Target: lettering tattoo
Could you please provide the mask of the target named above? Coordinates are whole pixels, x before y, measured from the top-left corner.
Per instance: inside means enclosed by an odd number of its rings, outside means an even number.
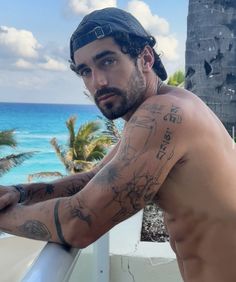
[[[172,106],[170,111],[171,112],[166,115],[165,115],[163,119],[166,121],[173,123],[178,123],[178,124],[182,122],[182,115],[181,108],[177,106],[173,105]]]
[[[51,236],[51,234],[46,225],[36,220],[28,220],[23,224],[18,227],[18,231],[19,230],[21,235],[30,238],[38,240],[42,240],[46,241],[50,240]]]
[[[151,113],[152,114],[162,114],[163,110],[165,107],[164,105],[154,104],[144,104],[146,105],[141,105],[140,109],[145,110]]]
[[[161,144],[158,152],[156,156],[158,160],[159,159],[160,160],[166,155],[167,151],[168,145],[170,145],[173,135],[173,132],[168,128],[167,128],[165,133]]]

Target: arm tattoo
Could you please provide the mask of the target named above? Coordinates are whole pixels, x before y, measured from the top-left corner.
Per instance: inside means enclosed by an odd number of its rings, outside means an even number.
[[[60,221],[59,218],[58,212],[60,201],[61,200],[58,200],[55,205],[54,212],[54,217],[56,229],[59,240],[60,238],[61,243],[67,246],[69,246],[69,245],[66,241],[63,234]]]
[[[110,206],[114,202],[118,203],[119,207],[118,211],[116,213],[112,218],[112,219],[116,224],[125,218],[131,216],[143,208],[144,201],[146,202],[151,200],[155,194],[154,186],[158,185],[158,179],[155,177],[147,173],[140,175],[139,172],[137,176],[135,173],[130,182],[126,183],[122,188],[114,186],[112,188],[113,198],[106,206]]]
[[[47,184],[45,190],[45,196],[48,195],[50,195],[54,193],[54,185],[50,184]]]
[[[168,127],[166,130],[162,141],[158,152],[156,156],[157,158],[157,159],[161,160],[166,154],[167,153],[168,145],[170,145],[171,141],[172,141],[173,133]]]
[[[81,191],[86,185],[94,176],[95,174],[92,172],[86,172],[86,174],[82,177],[77,180],[73,180],[71,181],[69,186],[66,189],[66,195],[62,195],[62,197],[65,196],[72,196],[77,193]]]
[[[118,180],[119,180],[120,176],[121,176],[120,171],[116,165],[110,163],[109,168],[108,168],[104,171],[102,170],[97,174],[96,179],[97,182],[104,187],[104,185],[106,185]]]
[[[50,196],[54,194],[55,190],[55,186],[51,184],[43,184],[43,187],[37,187],[36,189],[32,190],[30,190],[29,195],[29,199],[32,200],[33,200],[36,195],[37,198],[38,196],[40,200],[44,200],[46,196],[50,195]]]
[[[85,186],[87,182],[83,181],[81,181],[80,185],[76,184],[72,181],[71,180],[71,184],[68,188],[67,186],[66,192],[67,196],[72,196],[82,190],[84,186]]]
[[[137,160],[139,157],[141,155],[148,150],[149,143],[151,138],[156,132],[157,123],[155,118],[147,116],[133,116],[129,122],[128,132],[127,136],[124,136],[123,141],[121,145],[120,159],[125,162],[126,165],[128,165],[132,162]],[[141,127],[143,132],[142,135],[142,139],[139,144],[137,149],[131,145],[133,142],[132,138],[134,137],[133,131],[135,131],[137,127]]]
[[[29,220],[24,223],[24,224],[19,226],[18,229],[19,230],[21,235],[33,239],[40,240],[49,241],[51,237],[51,234],[46,225],[36,220]]]
[[[164,105],[154,104],[143,104],[145,105],[141,105],[140,109],[145,110],[151,113],[152,114],[162,114],[162,112],[165,106]]]
[[[77,217],[81,220],[85,222],[90,226],[91,226],[92,222],[91,217],[92,217],[88,212],[88,210],[83,203],[84,202],[80,199],[77,199],[76,203],[76,207],[72,202],[72,199],[70,199],[68,203],[68,208],[70,209],[70,213],[72,217],[73,218]]]
[[[182,123],[182,117],[181,108],[177,106],[172,105],[170,112],[163,117],[164,121],[167,121],[173,123]]]

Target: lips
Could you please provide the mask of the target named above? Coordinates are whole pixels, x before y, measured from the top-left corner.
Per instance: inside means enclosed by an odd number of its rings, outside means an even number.
[[[104,101],[108,99],[113,96],[115,95],[112,93],[110,94],[103,95],[98,98],[97,99],[98,102]]]

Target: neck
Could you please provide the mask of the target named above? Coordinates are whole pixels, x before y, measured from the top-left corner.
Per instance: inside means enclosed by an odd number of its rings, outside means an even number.
[[[156,75],[150,79],[151,80],[147,82],[146,98],[157,95],[159,94],[161,89],[164,84],[162,80],[157,76]]]
[[[162,80],[158,77],[156,75],[152,77],[153,78],[147,81],[147,86],[145,92],[144,98],[142,102],[142,103],[148,98],[152,96],[154,96],[158,95],[161,89],[164,84]],[[130,111],[125,115],[121,118],[124,119],[126,121],[128,121],[133,114],[139,106],[137,104],[137,107],[132,109],[132,111]]]

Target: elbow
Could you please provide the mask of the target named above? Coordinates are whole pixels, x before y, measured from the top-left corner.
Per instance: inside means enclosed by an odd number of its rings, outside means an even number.
[[[97,240],[92,236],[90,234],[86,234],[82,235],[75,232],[75,234],[71,234],[68,239],[67,241],[70,246],[74,248],[83,249],[87,247],[93,243],[93,242]]]
[[[83,249],[87,247],[94,242],[91,241],[86,239],[82,239],[78,240],[74,239],[76,240],[71,240],[70,242],[70,246],[74,248]]]

